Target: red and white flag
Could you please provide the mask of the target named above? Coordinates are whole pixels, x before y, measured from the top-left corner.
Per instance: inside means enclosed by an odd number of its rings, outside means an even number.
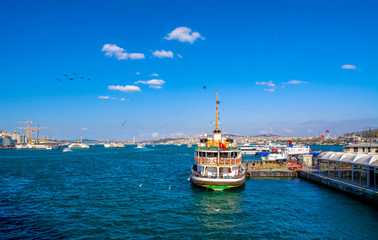
[[[221,142],[219,142],[219,148],[221,148],[225,151],[226,150],[226,146]]]
[[[321,138],[324,138],[325,136],[326,135],[321,135]]]
[[[326,129],[326,133],[329,133],[331,131],[327,130]]]

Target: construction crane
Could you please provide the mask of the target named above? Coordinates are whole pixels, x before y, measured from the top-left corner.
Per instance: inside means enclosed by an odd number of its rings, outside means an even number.
[[[26,123],[27,125],[27,127],[19,127],[19,129],[25,129],[26,131],[26,138],[29,143],[29,137],[30,139],[29,133],[30,135],[30,129],[29,124],[33,122],[28,120],[25,122],[16,122],[19,123]]]
[[[27,142],[32,144],[33,142],[32,134],[35,132],[37,132],[41,129],[48,128],[46,127],[32,127],[28,126],[33,122],[28,120],[25,122],[16,122],[19,123],[26,123],[27,125],[27,127],[19,127],[19,129],[25,129],[26,131],[26,136]]]

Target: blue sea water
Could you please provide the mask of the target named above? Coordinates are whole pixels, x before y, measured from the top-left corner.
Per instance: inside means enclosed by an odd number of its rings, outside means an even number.
[[[59,150],[0,150],[0,239],[154,239],[158,238],[167,239],[378,239],[378,211],[376,207],[331,189],[300,179],[249,179],[242,188],[219,192],[207,191],[191,185],[188,179],[193,158],[193,148],[173,146],[159,146],[140,149],[130,146],[120,149],[108,149],[99,146],[84,150],[75,150],[71,152],[63,152]]]

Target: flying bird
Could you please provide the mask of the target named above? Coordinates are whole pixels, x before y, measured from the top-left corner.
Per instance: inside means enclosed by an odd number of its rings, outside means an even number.
[[[143,187],[142,186],[143,183],[139,185],[139,187]]]
[[[74,80],[74,78],[69,78],[69,80]]]
[[[91,80],[89,77],[87,80]]]
[[[77,73],[75,72],[73,72],[73,75],[77,75]]]
[[[203,86],[203,89],[206,90],[206,86]]]
[[[125,120],[122,125],[123,127],[127,121],[128,120]]]
[[[61,82],[61,80],[59,78],[55,79],[59,82]]]
[[[213,209],[218,212],[222,209]]]
[[[82,75],[81,79],[85,79],[84,75],[83,77]]]
[[[169,190],[171,190],[171,186],[169,186]]]

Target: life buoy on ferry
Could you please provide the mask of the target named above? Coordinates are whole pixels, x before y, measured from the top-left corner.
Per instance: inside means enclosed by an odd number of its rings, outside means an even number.
[[[213,159],[213,163],[216,164],[217,163],[217,159]]]
[[[211,163],[211,159],[207,159],[207,163]]]
[[[226,159],[226,164],[230,164],[230,159]]]
[[[202,158],[202,163],[205,163],[205,158]]]
[[[279,150],[275,149],[272,149],[272,152],[277,152]]]
[[[220,164],[224,164],[224,159],[222,157],[220,160]]]
[[[234,164],[235,164],[235,159],[232,159],[231,163]]]

